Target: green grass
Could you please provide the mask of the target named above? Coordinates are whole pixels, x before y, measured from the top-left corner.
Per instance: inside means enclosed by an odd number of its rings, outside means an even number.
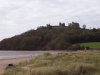
[[[96,49],[100,49],[100,42],[90,42],[88,43],[81,43],[81,46],[84,46]]]
[[[19,63],[19,65],[15,68],[6,70],[4,74],[2,75],[100,75],[100,51],[78,51],[76,52],[60,52],[56,54],[45,53],[42,55],[35,57],[29,61]]]

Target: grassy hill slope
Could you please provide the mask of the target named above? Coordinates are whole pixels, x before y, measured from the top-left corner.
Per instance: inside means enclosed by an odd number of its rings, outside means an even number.
[[[81,46],[84,46],[96,49],[100,49],[100,42],[89,42],[87,43],[81,43]]]

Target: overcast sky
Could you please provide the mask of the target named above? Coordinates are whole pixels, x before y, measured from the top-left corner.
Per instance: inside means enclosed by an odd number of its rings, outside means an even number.
[[[14,36],[14,35],[22,33],[30,29],[33,29],[39,27],[37,26],[46,25],[48,23],[55,25],[59,23],[60,22],[65,22],[66,24],[73,21],[78,22],[82,25],[85,24],[88,26],[86,27],[100,27],[100,0],[0,0],[0,40],[2,40],[2,39]]]

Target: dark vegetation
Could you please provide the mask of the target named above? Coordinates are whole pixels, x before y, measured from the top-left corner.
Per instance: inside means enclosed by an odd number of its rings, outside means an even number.
[[[82,25],[84,26],[81,28],[79,23],[71,22],[73,23],[69,23],[67,27],[65,24],[66,23],[59,23],[59,26],[53,26],[49,24],[46,25],[48,26],[43,26],[39,27],[35,30],[31,30],[24,33],[20,35],[14,36],[15,37],[5,39],[0,42],[0,49],[3,50],[72,50],[89,49],[89,47],[79,45],[81,44],[79,43],[92,42],[100,42],[100,29],[92,28],[94,29],[86,29],[86,25]]]

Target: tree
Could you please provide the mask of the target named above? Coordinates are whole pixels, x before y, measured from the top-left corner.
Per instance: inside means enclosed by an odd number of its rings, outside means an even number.
[[[82,29],[86,29],[86,25],[81,26],[84,28]]]
[[[49,24],[47,24],[47,28],[52,29],[52,26]]]

